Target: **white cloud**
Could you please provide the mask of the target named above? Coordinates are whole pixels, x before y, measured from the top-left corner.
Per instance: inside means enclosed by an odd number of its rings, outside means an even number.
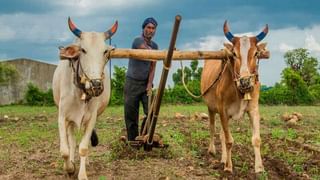
[[[305,48],[306,48],[311,51],[312,54],[314,54],[319,57],[320,55],[320,43],[315,39],[313,35],[307,35],[306,39],[305,40]]]
[[[58,10],[43,14],[18,13],[14,14],[4,14],[0,15],[0,41],[14,41],[16,40],[33,43],[42,43],[58,41],[61,42],[71,41],[74,37],[69,31],[67,27],[67,17],[69,16],[73,17],[80,16],[86,21],[90,21],[90,23],[82,24],[74,18],[76,24],[78,22],[81,29],[95,31],[95,29],[92,29],[92,24],[102,22],[110,26],[114,23],[114,19],[110,17],[105,17],[99,16],[95,17],[93,22],[86,18],[90,15],[100,12],[104,13],[112,10],[118,13],[124,11],[128,8],[132,8],[135,6],[139,5],[139,7],[147,7],[152,5],[156,5],[157,1],[143,0],[131,0],[130,3],[125,0],[58,0],[54,1],[48,1],[49,6],[56,6]]]
[[[66,23],[61,22],[67,18],[59,16],[52,17],[52,15],[36,15],[32,14],[18,13],[20,14],[8,15],[1,15],[0,18],[1,25],[0,34],[0,41],[18,41],[32,43],[39,43],[39,44],[56,41],[57,39],[60,41],[66,41],[72,39],[72,34],[67,32]]]
[[[0,24],[0,41],[6,41],[14,38],[16,34],[14,30],[12,28],[5,25],[1,23]]]
[[[296,27],[287,28],[274,30],[271,30],[267,40],[270,46],[269,47],[270,51],[275,52],[279,52],[283,53],[289,50],[291,50],[297,48],[305,48],[307,49],[312,53],[320,54],[320,43],[316,40],[320,38],[320,25],[313,25],[315,26],[304,28],[305,29],[300,29]]]
[[[120,11],[137,6],[142,7],[142,6],[146,6],[157,3],[159,1],[141,0],[130,0],[130,3],[126,0],[67,0],[69,1],[63,0],[57,0],[55,1],[51,1],[50,3],[72,11],[73,14],[76,14],[80,16],[88,15],[95,12],[103,10],[104,11],[116,10],[120,12]]]
[[[223,48],[223,43],[225,40],[225,38],[220,36],[209,36],[205,37],[201,37],[199,40],[192,43],[186,43],[183,48],[183,49],[190,50],[209,50],[218,49],[216,50]]]
[[[290,50],[296,49],[294,47],[289,45],[285,43],[280,43],[279,47],[279,51],[282,53],[284,53]]]

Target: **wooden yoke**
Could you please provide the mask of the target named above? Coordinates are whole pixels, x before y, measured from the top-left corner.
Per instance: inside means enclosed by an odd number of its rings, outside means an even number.
[[[156,50],[134,49],[124,49],[118,48],[120,49],[114,49],[114,50],[110,52],[110,57],[113,58],[126,58],[141,59],[151,61],[164,60],[169,52],[166,50]],[[190,60],[211,59],[215,59],[215,60],[227,58],[225,56],[225,52],[222,50],[219,51],[173,51],[172,61],[173,60]],[[268,50],[267,52],[267,50],[260,53],[259,59],[268,59],[270,55]],[[233,56],[230,52],[229,57]]]

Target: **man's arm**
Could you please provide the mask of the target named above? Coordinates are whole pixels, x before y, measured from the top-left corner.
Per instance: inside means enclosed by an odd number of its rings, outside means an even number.
[[[156,66],[156,62],[154,61],[155,62],[151,62],[150,67],[149,76],[148,80],[147,89],[146,89],[147,91],[152,89],[152,86],[155,73]]]

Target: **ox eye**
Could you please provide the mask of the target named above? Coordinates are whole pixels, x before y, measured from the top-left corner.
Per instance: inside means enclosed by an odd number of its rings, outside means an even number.
[[[107,54],[108,53],[108,49],[104,51],[104,54]]]
[[[85,49],[81,48],[82,53],[86,54],[87,53]]]

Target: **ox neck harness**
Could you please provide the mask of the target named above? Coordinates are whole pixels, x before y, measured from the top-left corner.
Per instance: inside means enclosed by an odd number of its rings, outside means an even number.
[[[92,96],[87,90],[85,87],[85,83],[86,79],[89,79],[87,75],[85,74],[81,65],[80,59],[79,56],[76,60],[70,61],[70,66],[72,67],[73,73],[73,81],[74,85],[82,91],[81,100],[84,100],[85,102],[86,103],[90,101],[92,97]],[[82,72],[81,76],[80,73],[80,72]]]
[[[84,100],[87,104],[91,99],[93,97],[99,96],[103,91],[104,86],[102,84],[102,89],[98,91],[93,87],[89,84],[95,79],[90,79],[89,77],[84,71],[81,64],[80,57],[76,57],[78,58],[70,59],[69,58],[70,65],[72,69],[73,73],[73,81],[74,85],[82,91],[81,100]],[[111,51],[109,51],[107,58],[106,63],[110,60],[110,55]],[[103,83],[103,80],[105,77],[104,71],[101,76],[101,80]]]

